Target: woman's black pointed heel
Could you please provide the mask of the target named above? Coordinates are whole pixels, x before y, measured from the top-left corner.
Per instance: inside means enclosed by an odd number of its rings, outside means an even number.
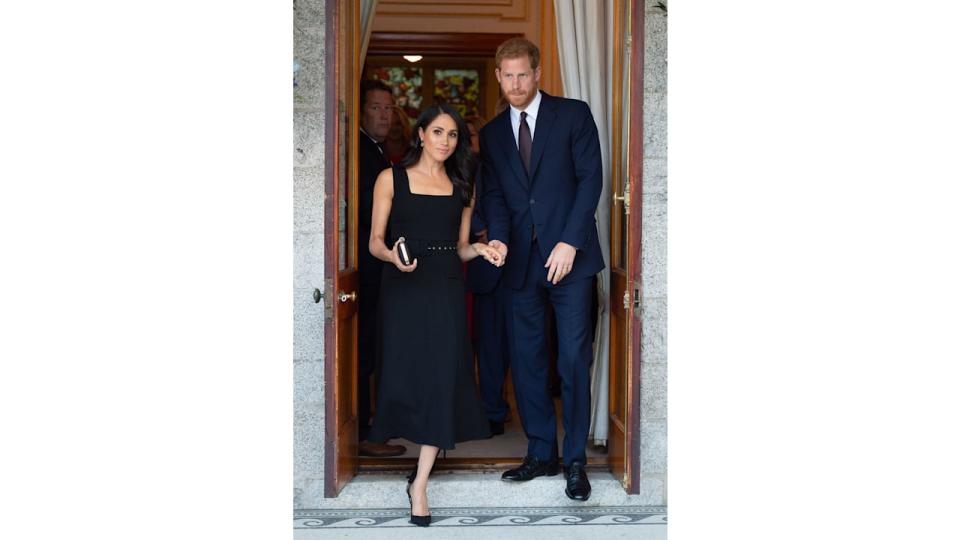
[[[410,489],[412,484],[412,480],[407,486],[406,491],[410,505],[410,523],[422,527],[426,527],[430,525],[433,516],[429,514],[425,516],[418,516],[413,514],[412,497],[410,493]]]

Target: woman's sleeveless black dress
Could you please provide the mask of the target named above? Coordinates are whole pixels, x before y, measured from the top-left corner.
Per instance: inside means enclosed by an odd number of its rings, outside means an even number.
[[[413,258],[417,258],[417,269],[408,273],[401,272],[392,264],[384,264],[381,284],[379,325],[381,368],[374,419],[368,440],[380,443],[392,438],[403,438],[415,443],[453,449],[456,442],[489,438],[489,425],[478,396],[466,323],[465,294],[461,262],[456,250],[463,207],[458,193],[448,196],[411,194],[406,169],[397,165],[393,168],[394,192],[389,221],[390,238],[388,244],[391,248],[395,239],[403,236]]]

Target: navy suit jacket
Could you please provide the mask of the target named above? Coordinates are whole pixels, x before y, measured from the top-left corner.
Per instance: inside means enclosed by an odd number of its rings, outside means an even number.
[[[561,283],[593,276],[605,267],[599,243],[595,215],[602,188],[602,167],[598,130],[588,105],[582,101],[551,96],[543,92],[535,129],[531,154],[529,178],[523,166],[511,125],[509,107],[486,125],[480,132],[481,155],[485,187],[483,211],[488,223],[488,239],[503,241],[509,248],[503,279],[514,289],[522,287],[533,243],[532,235],[535,229],[541,256],[545,261],[556,244],[561,241],[574,246],[577,252],[573,267]]]
[[[492,293],[501,278],[502,269],[491,264],[481,257],[477,257],[467,263],[467,273],[465,285],[468,290],[475,293],[484,294]],[[484,213],[485,193],[485,186],[482,173],[482,164],[477,170],[475,177],[475,187],[476,199],[471,219],[471,236],[489,227]]]

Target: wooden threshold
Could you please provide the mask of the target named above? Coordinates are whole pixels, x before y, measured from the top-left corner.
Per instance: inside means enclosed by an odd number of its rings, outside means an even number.
[[[452,457],[444,459],[441,455],[434,464],[434,470],[480,470],[489,469],[506,470],[518,466],[523,458],[476,458],[462,457],[456,458]],[[359,461],[358,472],[362,473],[403,471],[407,472],[417,464],[417,458],[373,458],[361,457]],[[606,457],[587,457],[587,470],[609,470],[609,465]]]

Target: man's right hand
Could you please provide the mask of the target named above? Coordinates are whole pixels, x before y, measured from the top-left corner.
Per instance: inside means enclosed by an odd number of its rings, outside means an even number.
[[[507,256],[508,250],[507,245],[498,240],[491,240],[487,245],[494,249],[500,254],[502,260],[505,262]]]

